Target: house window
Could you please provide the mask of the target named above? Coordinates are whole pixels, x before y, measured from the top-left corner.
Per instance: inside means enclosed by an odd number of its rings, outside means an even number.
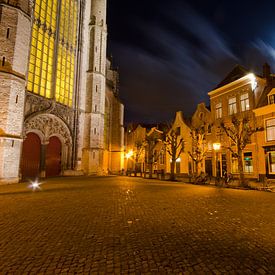
[[[211,134],[212,128],[211,130],[211,125],[208,125],[207,130],[208,134]]]
[[[275,94],[273,94],[269,96],[269,104],[274,104],[275,102]]]
[[[271,141],[275,140],[275,118],[267,120],[266,121],[266,139],[267,141]]]
[[[223,104],[219,103],[215,105],[217,106],[215,108],[216,112],[216,118],[221,118],[222,116],[222,105]]]
[[[162,166],[164,163],[164,153],[165,152],[161,151],[159,157],[159,162]]]
[[[237,113],[236,97],[232,97],[234,98],[230,98],[229,101],[229,115],[231,115]]]
[[[10,36],[10,28],[7,28],[6,37],[8,40]]]
[[[244,155],[244,172],[247,173],[253,173],[253,165],[252,156],[252,152],[245,152]]]
[[[272,152],[268,152],[268,163],[269,173],[275,174],[275,151],[270,151]]]
[[[250,107],[249,102],[249,98],[248,93],[244,93],[246,94],[242,94],[240,98],[241,107],[241,111],[245,111],[249,110]]]

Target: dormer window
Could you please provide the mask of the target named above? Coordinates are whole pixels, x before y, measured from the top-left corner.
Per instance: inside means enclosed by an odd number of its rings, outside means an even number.
[[[268,98],[268,104],[275,104],[275,88],[273,88],[269,93],[267,96]]]
[[[275,102],[275,94],[273,94],[269,96],[269,104],[274,104]]]

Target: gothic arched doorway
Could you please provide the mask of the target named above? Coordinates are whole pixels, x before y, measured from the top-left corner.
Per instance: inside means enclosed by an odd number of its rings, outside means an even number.
[[[47,146],[46,153],[46,177],[50,177],[59,176],[61,171],[61,161],[62,147],[61,142],[58,137],[54,136],[52,136],[51,138],[50,136],[49,142]]]
[[[22,156],[21,167],[22,177],[23,179],[30,178],[35,178],[39,177],[40,170],[41,142],[39,136],[34,133],[30,132],[31,133],[28,133],[26,138],[23,142]]]

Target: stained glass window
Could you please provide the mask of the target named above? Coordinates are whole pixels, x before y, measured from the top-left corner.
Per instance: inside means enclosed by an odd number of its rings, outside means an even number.
[[[34,21],[32,29],[32,36],[30,54],[27,89],[31,92],[35,93],[47,98],[54,98],[59,102],[68,106],[72,106],[74,84],[75,70],[76,47],[77,39],[77,18],[78,4],[76,0],[36,0],[34,10]]]

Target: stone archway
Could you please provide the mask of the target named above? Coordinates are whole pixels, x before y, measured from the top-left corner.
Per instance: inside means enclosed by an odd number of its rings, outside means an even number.
[[[24,124],[24,134],[26,137],[30,133],[37,133],[41,140],[40,172],[40,177],[57,176],[62,174],[64,170],[71,169],[72,140],[71,132],[66,124],[58,117],[52,114],[40,114],[38,115],[29,117]],[[25,161],[26,157],[22,154],[22,163]]]

